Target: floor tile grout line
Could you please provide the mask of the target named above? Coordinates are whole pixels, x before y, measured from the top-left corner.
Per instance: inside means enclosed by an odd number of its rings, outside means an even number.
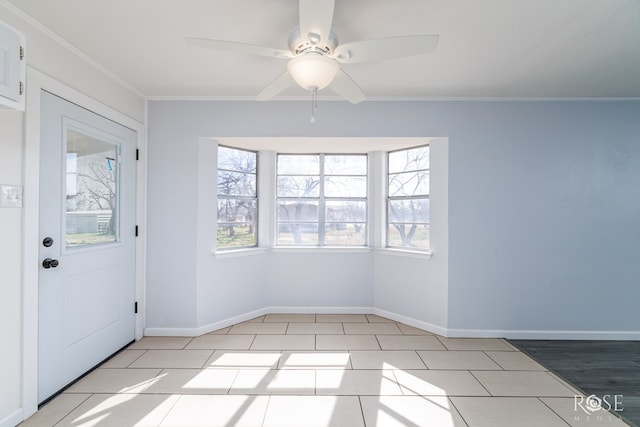
[[[551,371],[546,370],[544,371],[536,371],[539,372],[543,372],[553,379],[565,388],[575,394],[576,391],[583,393],[579,388],[573,385],[566,380],[563,379],[563,378]],[[589,395],[587,394],[585,393],[585,395]]]
[[[180,400],[181,400],[184,395],[182,394],[178,394],[177,397],[174,402],[164,415],[160,421],[157,425],[160,427],[167,417],[175,407]]]
[[[127,369],[128,368],[134,363],[148,351],[148,349],[144,349],[142,353],[137,357],[129,363],[123,368]]]
[[[543,401],[541,396],[536,396],[535,398],[551,411],[553,413],[565,423],[565,424],[570,426],[571,424],[568,422],[558,413],[551,407]]]
[[[500,367],[502,371],[508,371],[500,363],[489,354],[487,352],[491,350],[482,350],[480,351],[484,354],[496,364]]]
[[[213,356],[214,352],[215,354],[215,349],[211,349],[209,355],[203,363],[201,367],[197,369],[201,369],[200,370],[206,369],[207,363]]]
[[[359,405],[362,419],[363,426],[367,426],[366,420],[363,407],[362,404],[361,395],[357,395]]]
[[[414,350],[415,353],[419,359],[423,364],[426,368],[428,370],[432,370],[420,354],[418,350]]]
[[[462,413],[457,407],[453,401],[450,396],[446,396],[447,400],[450,404],[456,411],[460,416],[460,417],[467,427],[471,426],[470,425],[464,417]]]
[[[186,347],[196,338],[194,337],[190,337],[190,338],[186,344],[182,347],[182,350],[186,349]]]
[[[392,374],[395,380],[395,382],[399,389],[401,393],[400,395],[402,396],[406,396],[405,391],[405,387],[402,385],[401,385],[399,380],[396,374],[395,369],[392,370]]]
[[[374,334],[374,336],[378,345],[378,346],[381,352],[383,350],[382,346],[378,337],[379,336]]]
[[[226,395],[231,395],[231,390],[240,373],[241,369],[234,369],[236,370],[236,374],[231,382],[227,391]]]
[[[473,370],[467,370],[472,377],[482,386],[482,388],[486,390],[490,397],[492,397],[494,396],[490,391],[476,376],[472,371]],[[494,371],[497,372],[501,372],[499,371]]]
[[[260,424],[260,426],[264,426],[266,422],[266,418],[268,413],[269,407],[271,403],[271,399],[272,395],[268,395],[267,398],[267,403],[265,407],[264,413],[262,417],[262,421]]]
[[[256,339],[257,335],[258,334],[254,334],[253,337],[253,338],[246,351],[251,351],[251,347],[252,347]]]
[[[88,396],[71,409],[64,414],[57,422],[53,424],[53,427],[54,427],[59,424],[73,412],[94,395],[94,393],[88,393],[87,392]]]
[[[442,341],[438,335],[434,335],[436,338],[440,343],[446,350],[450,350],[448,346]]]

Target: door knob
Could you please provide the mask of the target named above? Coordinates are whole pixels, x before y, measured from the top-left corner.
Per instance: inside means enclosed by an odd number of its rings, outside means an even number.
[[[43,259],[42,265],[45,269],[54,268],[55,268],[59,265],[59,261],[55,259],[47,258],[44,261]]]

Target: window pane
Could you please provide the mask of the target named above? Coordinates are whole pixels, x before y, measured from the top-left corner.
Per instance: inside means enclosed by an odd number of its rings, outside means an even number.
[[[352,246],[357,245],[366,245],[366,224],[362,223],[331,223],[326,225],[325,236],[325,245],[348,245]]]
[[[333,245],[366,245],[367,198],[367,155],[333,154],[303,155],[290,154],[278,156],[276,185],[277,189],[277,214],[278,228],[277,245],[312,245],[316,246]]]
[[[429,199],[423,199],[395,200],[390,200],[388,206],[388,223],[429,223]]]
[[[80,132],[68,129],[66,136],[67,149],[66,160],[66,213],[65,218],[66,234],[65,238],[67,247],[73,247],[114,242],[119,241],[118,230],[118,181],[119,177],[118,166],[118,146],[107,141],[100,140]]]
[[[282,245],[318,245],[319,239],[318,229],[319,227],[317,223],[304,223],[300,224],[292,223],[288,223],[282,224],[281,222],[278,226],[277,244]]]
[[[244,173],[218,170],[217,181],[218,195],[252,196],[256,196],[256,175]]]
[[[326,155],[324,167],[325,169],[325,174],[330,175],[367,175],[367,159],[366,155]]]
[[[319,219],[318,210],[319,202],[299,201],[286,201],[278,200],[278,222],[285,222],[313,221],[317,222]]]
[[[294,175],[319,175],[320,171],[319,162],[319,155],[278,155],[277,160],[277,174]]]
[[[397,174],[389,175],[389,197],[396,197],[420,195],[429,195],[429,171],[420,171],[418,172],[406,172]]]
[[[424,225],[407,223],[399,223],[395,224],[389,224],[387,232],[387,245],[391,247],[403,247],[424,250],[429,249],[430,230],[428,225]]]
[[[331,176],[329,177],[325,177],[325,196],[330,197],[360,197],[365,198],[367,195],[367,177],[337,176]]]
[[[427,169],[429,168],[429,146],[424,146],[422,147],[418,147],[411,149],[393,152],[389,152],[389,173],[394,173],[406,171],[411,171]]]
[[[277,195],[280,197],[319,197],[319,176],[279,176],[277,179]]]
[[[327,201],[325,211],[325,220],[328,222],[366,222],[367,211],[366,206],[366,202],[362,201]]]
[[[255,173],[256,171],[256,167],[257,153],[223,146],[218,146],[218,169],[224,169],[244,172]]]
[[[253,222],[255,219],[257,211],[257,204],[255,199],[218,198],[218,210],[217,219],[218,223],[224,222],[227,223],[233,222],[234,223],[240,223]]]
[[[257,204],[255,199],[248,199],[244,200],[219,198],[218,201],[217,224],[217,246],[222,248],[227,247],[248,247],[257,245]]]
[[[221,249],[257,246],[257,153],[225,146],[218,146],[217,173],[217,192],[218,196],[217,217],[217,231],[216,236],[217,248]]]

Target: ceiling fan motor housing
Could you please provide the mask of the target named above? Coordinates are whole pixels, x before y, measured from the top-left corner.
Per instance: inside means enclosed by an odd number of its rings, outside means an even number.
[[[315,51],[323,54],[332,55],[338,44],[338,38],[332,30],[326,40],[322,41],[320,35],[314,33],[310,33],[306,35],[302,35],[301,36],[299,26],[290,33],[288,40],[288,44],[291,51],[296,55],[298,55],[306,52]]]

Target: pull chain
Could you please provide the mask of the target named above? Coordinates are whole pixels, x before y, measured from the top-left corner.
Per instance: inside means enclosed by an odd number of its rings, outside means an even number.
[[[315,117],[317,113],[318,107],[318,101],[317,94],[318,90],[317,88],[313,88],[312,92],[311,105],[311,117],[310,121],[311,123],[315,123],[316,122],[316,118]]]

